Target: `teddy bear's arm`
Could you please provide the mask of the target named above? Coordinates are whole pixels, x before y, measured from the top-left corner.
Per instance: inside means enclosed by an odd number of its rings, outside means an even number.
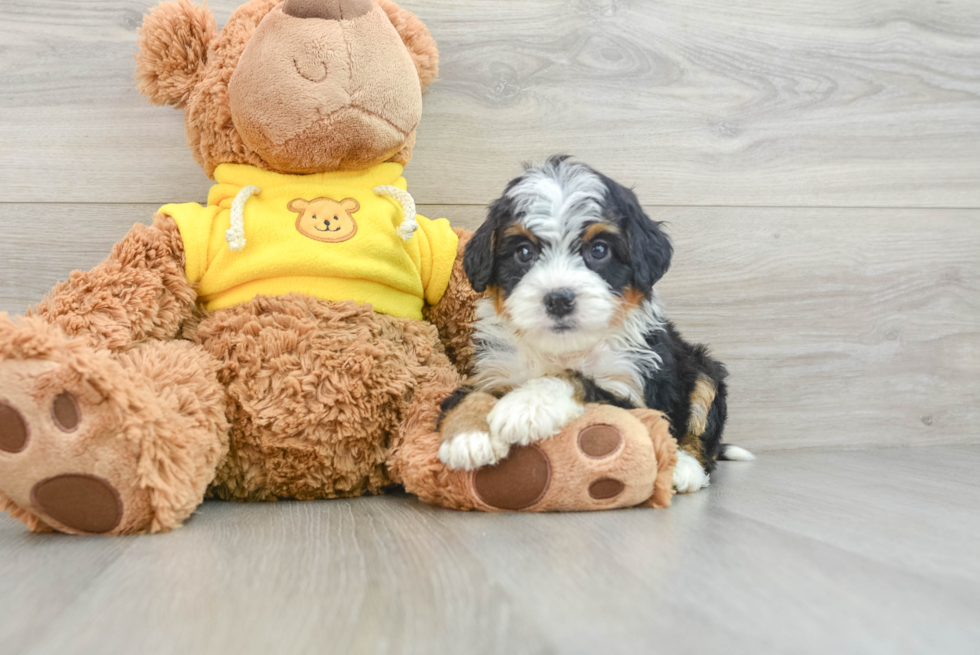
[[[454,230],[459,238],[457,255],[447,290],[438,304],[424,307],[424,318],[437,327],[441,340],[449,357],[461,374],[465,375],[469,373],[475,351],[472,338],[473,327],[475,323],[475,303],[484,296],[474,291],[463,269],[463,256],[466,246],[472,235],[471,231],[458,228]]]
[[[146,339],[169,339],[177,335],[183,322],[190,316],[197,294],[186,278],[182,240],[176,224],[169,216],[156,215],[153,227],[136,224],[126,236],[114,246],[108,258],[88,272],[74,271],[68,281],[59,283],[29,314],[59,327],[66,335],[87,338],[93,346],[121,350]]]

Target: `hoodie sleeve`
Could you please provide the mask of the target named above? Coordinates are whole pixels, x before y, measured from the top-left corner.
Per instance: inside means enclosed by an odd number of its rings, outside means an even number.
[[[214,220],[217,213],[221,211],[219,207],[211,206],[206,207],[196,203],[186,203],[182,204],[169,204],[162,207],[158,213],[172,217],[177,224],[183,242],[186,261],[186,272],[187,280],[193,285],[199,284],[209,265],[209,244],[211,239]]]
[[[438,304],[448,287],[457,252],[459,238],[452,229],[447,219],[431,220],[418,214],[417,219],[420,228],[418,232],[421,264],[421,276],[426,302],[431,305]]]

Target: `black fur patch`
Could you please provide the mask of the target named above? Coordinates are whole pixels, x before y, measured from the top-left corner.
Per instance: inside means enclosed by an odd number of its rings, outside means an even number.
[[[473,387],[465,385],[458,388],[449,396],[443,400],[440,406],[440,415],[437,424],[437,429],[441,429],[441,425],[448,413],[460,405],[465,398],[474,391]]]
[[[630,285],[646,295],[650,293],[655,283],[660,280],[670,267],[673,251],[669,238],[661,228],[661,223],[653,220],[644,212],[634,192],[600,173],[596,173],[606,187],[606,194],[604,202],[604,214],[609,221],[617,225],[625,235],[624,243],[629,258],[625,262],[631,277]]]

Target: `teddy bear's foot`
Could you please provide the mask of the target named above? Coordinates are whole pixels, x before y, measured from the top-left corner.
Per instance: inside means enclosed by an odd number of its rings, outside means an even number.
[[[224,416],[204,409],[214,400],[217,384],[212,371],[210,382],[190,344],[156,342],[116,356],[71,341],[49,326],[36,325],[38,332],[17,335],[8,322],[0,327],[0,505],[35,531],[55,530],[77,534],[118,534],[163,531],[177,526],[199,503],[212,476],[221,447],[219,436],[204,433],[224,428]],[[153,384],[169,376],[170,388]],[[17,337],[28,337],[31,342],[16,343]]]
[[[427,502],[454,508],[488,511],[583,511],[629,507],[643,504],[658,507],[670,505],[672,472],[676,461],[676,444],[670,435],[666,421],[660,413],[646,410],[629,411],[609,406],[591,406],[585,414],[565,427],[559,434],[531,445],[512,447],[509,454],[497,464],[472,471],[450,469],[439,461],[416,462],[412,469],[427,471],[427,476],[406,476],[405,488]]]
[[[78,372],[63,364],[43,360],[5,361],[0,368],[0,488],[9,501],[21,510],[12,513],[23,519],[33,515],[35,521],[25,520],[32,529],[52,527],[65,532],[98,534],[141,530],[150,523],[152,515],[148,491],[141,489],[136,475],[138,452],[136,445],[121,434],[120,408],[86,384]]]
[[[630,507],[642,504],[653,496],[658,473],[657,452],[648,426],[628,412],[607,406],[597,406],[553,437],[528,446],[513,448],[507,458],[495,466],[485,467],[473,473],[471,482],[473,495],[485,511],[582,511]]]

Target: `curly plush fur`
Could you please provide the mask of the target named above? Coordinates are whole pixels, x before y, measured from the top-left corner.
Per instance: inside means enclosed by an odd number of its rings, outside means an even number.
[[[0,456],[0,506],[36,531],[84,532],[93,523],[90,509],[71,494],[37,500],[42,482],[67,479],[83,492],[111,490],[94,496],[108,534],[167,531],[179,526],[207,495],[237,500],[311,499],[377,493],[397,478],[385,465],[390,452],[404,436],[406,416],[436,416],[441,400],[461,383],[438,335],[445,334],[457,358],[467,359],[473,292],[458,269],[442,303],[426,309],[432,323],[390,317],[351,302],[330,303],[299,295],[256,298],[242,305],[211,313],[196,311],[197,292],[186,280],[182,237],[172,219],[158,215],[152,227],[137,224],[94,270],[74,273],[20,320],[0,316],[0,429],[29,435],[25,449]],[[244,53],[267,15],[284,11],[279,0],[252,0],[239,8],[219,32],[210,10],[186,0],[171,0],[152,10],[140,31],[136,71],[139,88],[152,102],[184,108],[190,150],[209,176],[223,162],[293,173],[292,164],[277,168],[251,146],[237,128],[229,88]],[[378,102],[415,107],[416,97],[438,74],[437,45],[419,19],[388,0],[378,0],[360,26],[275,16],[285,30],[272,35],[288,48],[291,31],[325,39],[346,29],[362,43],[346,42],[353,70],[362,67],[358,102]],[[365,132],[357,142],[337,142],[365,161],[408,163],[415,138],[414,127],[394,146]],[[54,410],[59,398],[73,406],[78,419],[68,440]],[[374,79],[370,66],[385,68],[389,61],[419,78]],[[347,162],[352,153],[312,152]]]
[[[298,294],[259,298],[208,314],[198,309],[197,291],[187,281],[182,237],[172,219],[158,215],[153,226],[136,225],[94,270],[74,273],[20,320],[0,319],[0,507],[35,531],[92,532],[118,534],[162,532],[179,527],[207,495],[236,500],[312,499],[378,493],[393,481],[449,506],[475,506],[438,490],[450,474],[436,457],[440,403],[458,387],[473,358],[474,293],[461,266],[469,234],[461,231],[456,263],[444,299],[424,311],[427,321],[392,318],[351,302],[329,303]],[[151,12],[141,29],[137,73],[140,89],[151,101],[185,108],[188,143],[208,176],[221,163],[238,163],[281,172],[300,172],[309,162],[287,162],[286,171],[271,165],[238,131],[228,85],[256,31],[275,22],[286,31],[274,35],[288,45],[290,24],[305,34],[312,26],[293,13],[262,24],[269,13],[283,10],[279,0],[252,0],[238,9],[219,33],[208,10],[184,0],[171,0]],[[417,93],[435,77],[439,63],[435,43],[420,21],[388,0],[374,0],[360,46],[385,43],[374,51],[376,70],[384,70],[389,57],[413,79],[384,82],[362,70],[362,80],[384,105],[400,92],[403,105],[414,110]],[[322,152],[311,146],[302,156],[408,163],[415,138],[414,126],[392,149],[390,128],[336,145],[351,152]],[[632,417],[622,425],[649,463],[655,458],[642,424]],[[654,472],[648,466],[633,477],[644,480]],[[357,21],[326,27],[335,34]],[[574,448],[574,434],[561,448]],[[316,122],[317,111],[303,118]]]

